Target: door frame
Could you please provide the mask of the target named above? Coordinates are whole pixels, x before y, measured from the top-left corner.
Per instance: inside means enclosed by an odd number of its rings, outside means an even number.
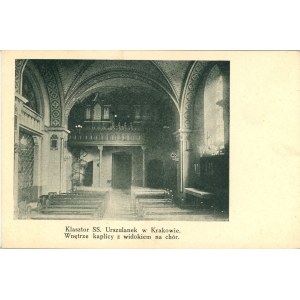
[[[115,173],[117,171],[116,169],[115,156],[126,156],[130,157],[130,184],[129,188],[131,187],[132,181],[132,168],[133,170],[132,161],[132,153],[130,153],[126,151],[119,151],[112,153],[112,182],[111,184],[112,188],[121,188],[119,187],[115,187],[115,183],[116,178]]]

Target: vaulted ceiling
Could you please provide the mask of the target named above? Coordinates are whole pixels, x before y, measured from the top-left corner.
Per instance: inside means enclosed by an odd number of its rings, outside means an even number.
[[[82,101],[91,95],[96,93],[105,95],[109,94],[111,90],[124,89],[130,89],[130,91],[140,95],[151,94],[159,94],[159,99],[170,101],[181,115],[181,126],[184,128],[192,128],[193,124],[193,105],[200,82],[204,83],[205,78],[211,67],[217,62],[199,61],[125,60],[49,60],[34,59],[36,60],[16,60],[15,79],[15,91],[20,94],[22,83],[22,70],[24,70],[24,65],[31,66],[36,75],[43,90],[43,98],[49,102],[50,114],[50,122],[52,126],[59,126],[64,125],[74,104]]]
[[[87,90],[106,85],[99,79],[97,83],[97,77],[104,76],[111,72],[131,72],[132,76],[123,76],[122,80],[117,83],[121,86],[127,86],[136,85],[136,81],[131,83],[126,78],[134,79],[140,75],[146,76],[144,78],[154,80],[157,84],[161,86],[179,103],[185,79],[192,65],[193,61],[144,61],[100,60],[51,60],[51,66],[56,72],[62,87],[65,102],[69,102],[71,98],[80,95],[76,92],[85,93]],[[144,80],[144,85],[148,85],[147,80]],[[37,65],[41,62],[37,60],[35,62]],[[143,81],[138,84],[143,86]]]

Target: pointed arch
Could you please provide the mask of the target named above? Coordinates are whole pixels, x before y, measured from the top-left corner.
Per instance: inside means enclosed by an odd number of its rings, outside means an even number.
[[[62,100],[62,94],[60,86],[59,88],[59,83],[51,65],[49,62],[48,62],[43,61],[38,63],[39,69],[40,72],[44,80],[48,94],[50,106],[50,126],[54,127],[58,127],[63,126],[63,115],[62,110],[63,112],[62,105],[63,101]]]
[[[189,130],[193,130],[193,110],[196,92],[200,82],[201,82],[201,76],[206,68],[210,62],[200,61],[196,61],[192,66],[187,77],[186,83],[183,91],[181,104],[180,117],[181,115],[180,121],[180,125],[181,129]]]
[[[15,62],[15,92],[21,94],[22,88],[22,78],[23,72],[27,63],[28,60],[20,59],[16,59]]]
[[[141,74],[140,72],[135,72],[128,70],[114,70],[112,71],[99,73],[89,78],[80,84],[72,94],[67,101],[65,105],[65,118],[67,119],[71,109],[76,102],[80,100],[85,92],[90,89],[95,85],[108,80],[114,79],[127,78],[142,82],[147,84],[155,89],[163,92],[169,96],[175,106],[177,111],[179,111],[179,106],[176,99],[172,93],[163,85],[159,82],[152,78],[151,78],[145,74]]]
[[[224,80],[220,68],[216,63],[210,70],[206,79],[204,89],[204,103],[203,107],[204,111],[204,137],[205,151],[212,154],[217,151],[220,151],[220,149],[224,149],[224,124],[223,109]]]

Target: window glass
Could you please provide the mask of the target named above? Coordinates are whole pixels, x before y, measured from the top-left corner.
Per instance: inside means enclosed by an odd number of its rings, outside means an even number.
[[[204,94],[204,133],[205,141],[204,154],[213,155],[221,154],[224,150],[224,130],[223,107],[223,79],[219,67],[215,66],[210,72],[206,82]]]

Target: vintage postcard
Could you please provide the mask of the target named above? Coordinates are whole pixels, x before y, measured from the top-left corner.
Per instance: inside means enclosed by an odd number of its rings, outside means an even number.
[[[3,51],[2,59],[2,247],[11,248],[294,248],[300,246],[300,59],[300,52],[162,51]]]

